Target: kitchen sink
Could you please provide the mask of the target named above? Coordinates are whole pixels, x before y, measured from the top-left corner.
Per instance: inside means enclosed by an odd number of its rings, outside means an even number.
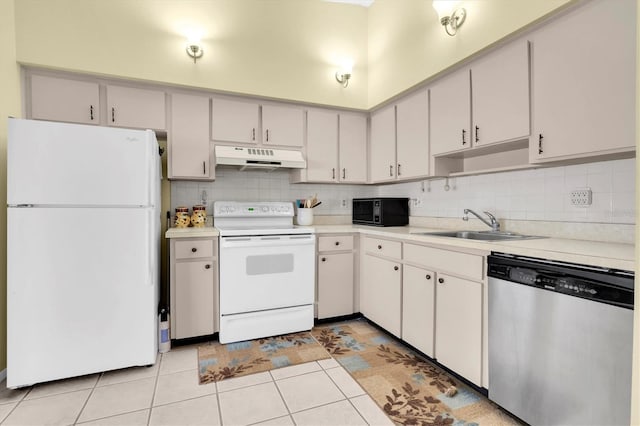
[[[436,236],[457,238],[475,240],[491,241],[512,240],[534,239],[539,238],[544,238],[546,237],[531,236],[507,232],[483,231],[442,231],[438,232],[429,232],[415,233],[421,235]]]

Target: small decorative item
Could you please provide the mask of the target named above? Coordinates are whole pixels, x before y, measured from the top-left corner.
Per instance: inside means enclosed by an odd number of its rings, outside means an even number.
[[[458,392],[456,387],[452,385],[445,391],[445,395],[448,397],[452,397],[456,395],[457,393]]]
[[[204,205],[194,205],[193,208],[193,213],[191,217],[191,222],[194,227],[204,227],[206,223],[207,217],[206,209]]]
[[[174,223],[175,227],[180,228],[187,228],[190,223],[189,208],[184,206],[180,206],[176,208],[176,214]]]

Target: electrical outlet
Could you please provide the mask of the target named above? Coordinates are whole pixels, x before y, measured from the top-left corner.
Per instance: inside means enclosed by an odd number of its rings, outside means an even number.
[[[579,188],[573,190],[570,192],[571,202],[572,205],[580,207],[586,207],[592,204],[592,192],[590,188]]]
[[[346,199],[342,199],[341,202],[341,207],[346,208],[347,206],[347,201]]]
[[[421,198],[418,198],[414,199],[414,205],[415,207],[419,207],[422,206],[423,200]]]

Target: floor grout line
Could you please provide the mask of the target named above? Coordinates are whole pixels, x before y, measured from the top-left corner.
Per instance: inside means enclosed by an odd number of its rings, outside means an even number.
[[[101,377],[104,375],[104,371],[98,375],[98,376],[94,385],[91,389],[91,390],[84,403],[78,413],[74,422],[73,421],[73,425],[77,424],[83,412],[87,405],[89,400],[93,394]]]

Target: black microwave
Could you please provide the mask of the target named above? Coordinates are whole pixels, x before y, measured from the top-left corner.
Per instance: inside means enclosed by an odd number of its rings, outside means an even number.
[[[352,223],[357,224],[377,226],[403,226],[409,223],[409,198],[358,198],[353,200],[352,209]]]

